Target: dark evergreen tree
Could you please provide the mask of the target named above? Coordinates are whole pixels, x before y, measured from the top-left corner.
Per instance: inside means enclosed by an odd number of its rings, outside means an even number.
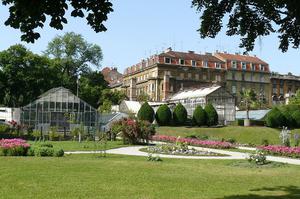
[[[142,120],[147,121],[151,123],[153,122],[154,118],[154,111],[152,107],[146,102],[141,106],[141,107],[138,112],[138,116],[137,114],[139,120]]]
[[[207,117],[207,115],[204,109],[199,105],[195,108],[195,109],[193,113],[193,123],[198,126],[202,126],[206,125]]]
[[[215,109],[211,103],[208,103],[205,107],[205,111],[207,115],[207,125],[209,126],[213,126],[218,124],[218,115]]]
[[[173,112],[173,121],[175,125],[184,125],[186,123],[187,117],[187,111],[185,107],[180,103],[178,103]]]
[[[172,118],[172,114],[169,107],[165,104],[163,105],[161,105],[158,109],[155,115],[155,118],[158,124],[162,126],[165,126],[170,124]]]

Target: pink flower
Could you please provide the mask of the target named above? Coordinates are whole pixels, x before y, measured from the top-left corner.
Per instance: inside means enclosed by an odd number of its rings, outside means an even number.
[[[188,143],[186,144],[197,146],[211,148],[224,148],[222,149],[230,148],[234,148],[234,147],[231,143],[227,142],[217,141],[206,140],[202,140],[191,138],[178,138],[174,136],[158,135],[154,135],[153,137],[152,135],[152,140],[157,141],[169,142],[173,142]]]

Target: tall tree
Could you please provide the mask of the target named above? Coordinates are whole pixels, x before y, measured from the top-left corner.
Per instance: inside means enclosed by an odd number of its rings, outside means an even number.
[[[90,71],[82,74],[80,78],[79,85],[79,97],[84,100],[91,105],[96,108],[98,108],[100,104],[100,97],[103,90],[108,88],[108,83],[105,81],[103,76],[101,72],[94,71]]]
[[[101,48],[97,45],[91,44],[84,40],[82,36],[73,32],[69,32],[62,36],[58,36],[53,39],[48,45],[45,53],[48,57],[53,58],[56,62],[56,66],[60,71],[59,75],[62,75],[63,85],[64,86],[70,89],[75,93],[76,91],[76,81],[78,78],[80,73],[87,73],[91,70],[91,66],[98,68],[103,57]]]
[[[6,106],[15,107],[23,106],[39,96],[41,94],[51,88],[59,85],[60,81],[57,76],[58,71],[53,66],[51,60],[46,57],[37,55],[28,50],[22,45],[15,45],[1,52],[0,53],[0,70],[1,72],[0,87],[3,87],[1,91],[0,98],[0,103]]]
[[[300,6],[299,1],[295,0],[267,0],[269,1],[261,0],[192,0],[192,4],[201,14],[201,24],[199,30],[200,35],[202,38],[209,37],[214,38],[220,31],[223,26],[223,18],[227,15],[229,15],[229,20],[227,24],[227,35],[231,36],[234,35],[238,35],[242,37],[240,47],[245,48],[247,52],[253,50],[255,41],[259,37],[268,35],[276,32],[280,40],[279,48],[284,52],[288,50],[290,42],[293,48],[298,48],[300,44]]]
[[[96,32],[106,31],[106,28],[103,23],[107,20],[107,15],[114,10],[112,8],[112,3],[108,0],[44,0],[40,1],[32,0],[28,0],[24,1],[20,0],[2,0],[2,4],[9,7],[9,18],[5,21],[5,25],[18,29],[23,33],[21,37],[22,40],[28,42],[33,42],[41,36],[35,29],[43,28],[46,21],[46,18],[50,19],[50,27],[61,30],[63,29],[63,25],[68,23],[66,16],[67,11],[71,11],[71,17],[77,17],[86,18],[88,25]]]

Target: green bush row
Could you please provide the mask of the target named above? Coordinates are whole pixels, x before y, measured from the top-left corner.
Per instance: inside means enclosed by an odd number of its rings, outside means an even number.
[[[141,106],[141,107],[138,113],[138,119],[141,120],[146,120],[152,123],[154,119],[155,118],[157,122],[160,126],[175,125],[185,125],[187,122],[187,111],[186,109],[181,103],[177,104],[172,113],[169,107],[165,104],[161,105],[155,113],[151,106],[146,102]],[[193,114],[192,124],[194,125],[201,126],[213,126],[218,124],[218,115],[215,109],[212,104],[207,104],[204,109],[199,105],[196,108]]]
[[[265,119],[267,127],[268,126],[274,128],[279,128],[285,126],[291,128],[299,128],[300,126],[300,107],[297,105],[285,105],[283,106],[275,107],[266,115],[266,119]]]

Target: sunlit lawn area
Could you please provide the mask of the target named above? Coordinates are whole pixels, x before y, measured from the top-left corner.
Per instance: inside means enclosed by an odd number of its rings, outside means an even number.
[[[146,198],[168,198],[173,199],[178,198],[217,199],[215,198],[238,199],[284,198],[295,199],[300,197],[300,166],[284,165],[274,166],[261,168],[249,167],[247,161],[211,160],[192,160],[170,159],[164,158],[162,162],[150,162],[146,161],[146,157],[138,157],[109,155],[105,158],[100,158],[95,155],[69,155],[60,158],[16,157],[0,157],[0,194],[1,198],[103,198],[119,199],[126,198],[131,199]]]
[[[84,141],[80,142],[76,141],[54,141],[38,142],[30,141],[29,143],[34,146],[34,145],[38,145],[44,143],[49,143],[53,145],[53,147],[60,148],[61,148],[65,151],[83,151],[100,150],[116,148],[117,148],[125,146],[128,146],[123,144],[123,141],[117,140],[119,141],[107,141],[106,144],[98,142],[90,141]]]
[[[257,145],[261,144],[263,139],[267,139],[269,142],[269,144],[280,144],[279,134],[281,130],[264,127],[251,127],[231,126],[220,128],[204,128],[172,127],[157,127],[157,133],[159,134],[166,135],[181,136],[183,137],[191,135],[207,135],[211,139],[220,139],[224,138],[225,139],[234,138],[237,142],[245,144],[249,144],[249,143]],[[295,132],[300,133],[299,129],[292,131]]]

